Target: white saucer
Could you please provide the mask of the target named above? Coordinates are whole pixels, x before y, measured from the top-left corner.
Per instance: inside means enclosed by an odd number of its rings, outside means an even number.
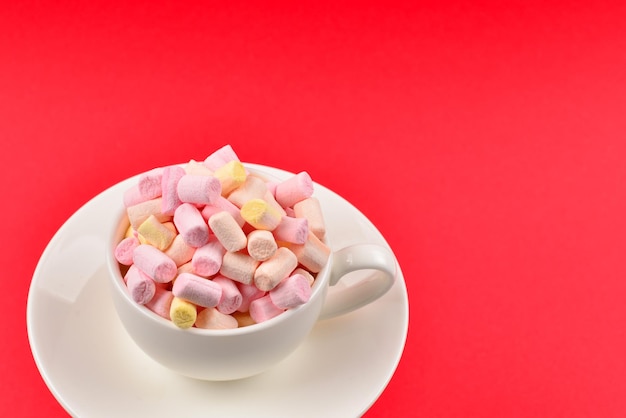
[[[203,382],[176,375],[156,363],[137,348],[126,333],[117,317],[110,297],[104,262],[106,239],[115,222],[112,211],[134,179],[129,179],[109,188],[79,209],[58,231],[46,248],[35,271],[28,296],[27,315],[28,334],[35,361],[46,383],[56,398],[71,415],[82,417],[136,417],[149,415],[154,418],[175,416],[258,417],[354,417],[362,415],[378,398],[392,377],[402,354],[408,329],[408,297],[402,273],[399,269],[397,281],[388,293],[372,304],[346,315],[318,323],[304,344],[272,370],[251,378],[232,382]],[[325,187],[316,184],[315,194],[322,202],[330,241],[334,250],[360,241],[388,245],[373,224],[350,203]],[[280,178],[286,178],[292,174],[281,170],[250,164],[249,166]]]

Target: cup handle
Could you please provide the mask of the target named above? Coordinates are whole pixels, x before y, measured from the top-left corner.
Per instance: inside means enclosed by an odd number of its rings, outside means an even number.
[[[359,270],[376,270],[352,285],[343,288],[328,292],[326,299],[319,318],[321,320],[345,314],[368,304],[379,298],[391,288],[395,281],[397,267],[395,258],[389,249],[375,244],[357,244],[340,249],[332,254],[329,286],[335,286],[346,274]]]

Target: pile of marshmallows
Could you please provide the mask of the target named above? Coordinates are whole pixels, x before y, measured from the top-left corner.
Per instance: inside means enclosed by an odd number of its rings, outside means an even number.
[[[263,322],[308,301],[315,276],[327,262],[331,250],[323,243],[325,228],[319,201],[313,197],[313,182],[305,171],[282,182],[270,182],[248,171],[241,163],[231,146],[226,145],[207,157],[204,162],[191,161],[184,166],[174,165],[155,169],[139,176],[138,183],[124,193],[124,203],[130,225],[124,238],[115,248],[115,257],[121,265],[125,283],[133,300],[182,328],[230,329]]]

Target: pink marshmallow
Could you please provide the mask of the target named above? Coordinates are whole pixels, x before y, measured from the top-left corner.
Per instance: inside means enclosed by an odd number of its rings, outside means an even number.
[[[203,307],[215,307],[219,302],[222,295],[222,289],[219,284],[215,283],[211,280],[188,273],[182,273],[175,280],[172,290],[174,296]]]
[[[229,212],[225,211],[220,212],[212,215],[208,220],[208,224],[219,241],[227,251],[236,252],[246,247],[247,241],[246,236],[237,222]]]
[[[124,239],[117,245],[114,251],[114,255],[116,259],[119,263],[127,266],[133,264],[133,255],[134,249],[140,245],[140,243],[137,237],[132,236]]]
[[[202,210],[202,214],[204,219],[208,221],[209,218],[216,213],[223,211],[230,213],[236,221],[239,226],[243,228],[245,221],[241,215],[240,209],[228,200],[221,195],[213,204],[204,206]]]
[[[174,261],[161,251],[156,248],[146,244],[143,244],[136,247],[133,253],[133,262],[135,266],[150,277],[156,282],[165,283],[172,281],[177,273],[177,267]]]
[[[239,291],[242,296],[242,302],[237,311],[242,312],[249,312],[250,303],[254,300],[258,299],[266,295],[266,292],[258,289],[255,285],[251,284],[236,283],[237,287]]]
[[[208,156],[204,161],[204,165],[208,167],[210,170],[214,171],[221,167],[225,164],[233,160],[240,161],[233,149],[230,145],[225,145]]]
[[[161,182],[162,196],[162,202],[161,211],[165,214],[173,215],[177,207],[181,205],[182,203],[178,196],[177,187],[180,180],[185,174],[185,170],[179,166],[168,166],[163,169]]]
[[[209,229],[200,212],[194,205],[187,203],[183,203],[175,210],[174,217],[174,224],[186,243],[190,246],[195,247],[200,247],[207,243],[209,238]]]
[[[143,202],[158,197],[158,196],[151,197],[142,195],[138,185],[136,185],[124,191],[123,200],[124,205],[127,209],[129,207]]]
[[[235,205],[224,197],[220,196],[213,204],[214,206],[219,208],[230,213],[236,221],[239,226],[241,227],[245,224],[245,220],[241,217],[240,209]]]
[[[171,291],[165,289],[157,285],[155,289],[155,293],[151,300],[145,304],[146,307],[158,315],[170,321],[170,308],[172,300],[174,296]]]
[[[221,194],[221,183],[216,177],[210,176],[185,174],[179,181],[177,185],[177,191],[179,199],[185,203],[190,203],[204,205],[213,203]]]
[[[139,304],[144,304],[150,301],[154,296],[156,287],[154,281],[140,270],[133,264],[129,269],[124,278],[128,289],[134,301]]]
[[[313,192],[313,183],[309,174],[305,170],[292,177],[291,178],[280,183],[276,187],[275,193],[276,201],[284,208],[291,207],[296,203],[312,196]]]
[[[224,314],[230,314],[238,310],[242,302],[242,296],[236,284],[230,279],[218,275],[212,279],[214,283],[217,283],[222,289],[222,296],[217,306],[217,310]]]
[[[289,309],[294,308],[305,303],[310,299],[311,293],[311,288],[306,277],[300,274],[294,274],[284,280],[272,290],[269,293],[270,298],[275,306],[282,309]]]
[[[201,276],[209,277],[219,272],[222,265],[222,261],[225,251],[224,247],[216,239],[211,239],[208,243],[196,250],[191,259],[191,264],[195,273]]]
[[[212,205],[206,205],[202,208],[201,213],[202,216],[204,220],[208,222],[211,216],[215,214],[223,211],[222,209],[216,206],[211,204]]]
[[[275,317],[284,312],[284,310],[277,307],[273,304],[269,295],[263,297],[255,300],[251,302],[249,311],[252,318],[256,323],[261,323],[265,321]]]
[[[309,286],[313,286],[315,279],[315,278],[310,272],[303,268],[299,268],[301,267],[295,269],[292,273],[292,275],[299,274],[303,276],[307,279]]]
[[[153,196],[150,198],[155,198],[161,196],[162,192],[162,188],[161,184],[162,180],[163,168],[156,168],[140,175],[138,181],[138,187],[141,195],[148,196]]]
[[[126,190],[123,196],[124,207],[127,207],[160,197],[162,193],[161,188],[161,173],[162,169],[154,169],[139,176],[138,184]]]
[[[276,240],[298,244],[304,244],[308,237],[309,232],[308,221],[306,218],[297,218],[284,216],[277,228],[272,231]]]
[[[277,188],[278,183],[273,181],[269,181],[265,183],[267,188],[267,191],[271,193],[271,194],[275,196],[276,186]]]

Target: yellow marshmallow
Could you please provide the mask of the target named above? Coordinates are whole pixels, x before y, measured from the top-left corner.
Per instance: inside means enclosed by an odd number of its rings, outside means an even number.
[[[125,233],[124,238],[128,238],[134,236],[134,230],[130,224]]]
[[[245,182],[247,176],[245,168],[241,162],[233,160],[225,164],[216,170],[213,174],[220,182],[222,187],[221,196],[226,196]]]
[[[245,221],[257,229],[273,231],[278,225],[282,218],[281,214],[266,201],[262,199],[251,199],[242,206],[241,210],[241,214]]]
[[[172,300],[170,308],[170,318],[175,325],[179,327],[184,329],[189,328],[193,326],[197,318],[197,309],[195,305],[175,296]]]
[[[173,229],[161,223],[154,215],[150,215],[138,228],[137,230],[140,242],[149,244],[157,248],[162,251],[170,246],[176,235],[175,229]]]

